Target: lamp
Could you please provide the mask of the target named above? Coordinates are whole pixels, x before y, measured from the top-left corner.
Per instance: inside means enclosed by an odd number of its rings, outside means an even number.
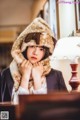
[[[80,57],[80,37],[72,36],[74,37],[68,37],[62,38],[58,40],[52,56],[51,58],[52,60],[55,59],[64,60],[62,59],[66,60],[64,59],[69,59],[70,61],[70,66],[72,70],[72,75],[69,81],[70,87],[71,85],[72,90],[77,90],[80,83],[80,81],[77,77],[77,73],[78,61]]]

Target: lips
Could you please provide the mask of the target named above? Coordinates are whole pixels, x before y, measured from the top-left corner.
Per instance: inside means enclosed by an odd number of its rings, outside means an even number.
[[[37,58],[33,56],[33,57],[30,58],[33,59],[37,60]]]

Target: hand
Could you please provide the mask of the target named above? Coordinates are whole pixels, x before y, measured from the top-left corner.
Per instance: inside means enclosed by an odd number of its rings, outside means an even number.
[[[21,65],[20,67],[20,71],[22,75],[21,86],[27,89],[28,89],[28,85],[31,73],[32,67],[32,65],[29,61],[25,60],[24,60]]]
[[[41,88],[41,79],[43,72],[43,65],[41,63],[38,63],[34,64],[34,65],[32,69],[32,75],[34,82],[34,89],[38,89]]]

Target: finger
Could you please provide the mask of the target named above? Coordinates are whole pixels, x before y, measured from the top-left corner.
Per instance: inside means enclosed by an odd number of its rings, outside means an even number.
[[[27,62],[23,65],[26,67],[30,67],[31,63],[29,61],[25,61]]]
[[[32,70],[32,66],[33,67],[31,63],[30,62],[30,67]]]
[[[37,66],[36,65],[36,64],[37,63],[33,64],[33,67]]]
[[[32,67],[32,65],[29,61],[28,65],[31,67]]]
[[[39,64],[39,62],[36,63]]]
[[[44,65],[42,63],[38,63],[42,66]]]
[[[36,63],[35,62],[35,66],[38,66],[40,64]]]
[[[41,66],[43,65],[39,62],[38,65]]]
[[[43,66],[42,63],[39,63],[40,68],[43,70]]]
[[[22,67],[29,63],[27,60],[24,60],[21,65],[21,67]]]

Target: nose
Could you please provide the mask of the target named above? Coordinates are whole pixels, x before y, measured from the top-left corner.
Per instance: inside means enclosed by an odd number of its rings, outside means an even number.
[[[33,54],[34,53],[36,56],[38,53],[38,48],[36,47],[35,46]]]

